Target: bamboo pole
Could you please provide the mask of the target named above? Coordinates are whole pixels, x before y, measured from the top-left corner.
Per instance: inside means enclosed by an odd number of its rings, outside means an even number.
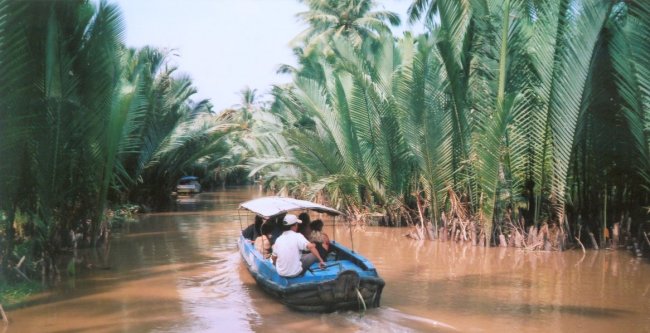
[[[607,240],[607,200],[608,196],[607,189],[607,184],[605,184],[605,187],[603,201],[603,220],[601,228],[602,228],[601,233],[601,240],[600,245],[603,249],[604,248],[608,245],[606,244]]]
[[[26,280],[30,282],[31,282],[31,279],[24,274],[21,270],[16,267],[14,267],[14,270],[22,277]]]
[[[593,233],[588,229],[587,231],[593,245],[594,249],[599,250],[599,246],[597,242]]]
[[[620,235],[620,224],[621,223],[618,222],[614,223],[612,231],[612,246],[613,248],[617,248],[618,246]]]
[[[27,256],[22,256],[22,257],[19,261],[19,262],[16,266],[16,268],[20,269],[20,268],[25,261],[26,257]]]
[[[642,252],[638,242],[635,240],[634,239],[633,244],[635,254],[637,257],[641,257],[642,256]]]
[[[583,256],[581,258],[574,266],[577,266],[581,264],[585,258],[586,256],[586,251],[584,246],[578,237],[574,237],[578,243],[581,247],[583,252]]]
[[[8,325],[9,323],[8,317],[7,316],[2,306],[2,304],[0,304],[0,316],[4,325]]]
[[[425,220],[423,212],[424,209],[421,204],[419,192],[416,192],[415,194],[418,213],[420,221],[420,225],[422,229],[423,238],[430,240],[432,239],[431,235],[426,231]]]
[[[354,244],[352,232],[352,224],[350,224],[349,227],[349,233],[351,245],[351,251],[352,253],[356,252],[354,250]]]
[[[564,216],[564,222],[566,230],[566,235],[570,236],[571,235],[572,235],[568,218],[566,213]],[[570,240],[570,237],[567,237],[567,240]]]
[[[20,269],[20,268],[25,261],[26,256],[23,256],[19,261],[19,262],[13,269],[26,280],[31,282],[31,279],[28,278]]]
[[[574,237],[578,243],[581,247],[583,254],[586,254],[586,251],[584,246],[578,237]]]

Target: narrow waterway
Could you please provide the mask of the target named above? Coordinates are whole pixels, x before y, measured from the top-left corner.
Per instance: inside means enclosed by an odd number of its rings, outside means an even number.
[[[607,251],[533,252],[514,249],[480,248],[451,243],[413,241],[403,236],[408,230],[376,227],[350,233],[343,227],[325,229],[338,241],[354,248],[372,261],[386,282],[381,307],[362,314],[351,312],[324,314],[294,312],[259,290],[241,261],[235,244],[240,230],[238,203],[260,195],[254,187],[201,194],[197,202],[181,207],[178,211],[144,215],[141,222],[115,232],[107,258],[87,253],[87,261],[97,263],[91,268],[79,269],[76,278],[62,283],[54,291],[34,296],[24,307],[8,312],[12,323],[6,327],[0,326],[1,332],[360,332],[650,332],[650,265],[647,260],[634,258],[624,251]]]

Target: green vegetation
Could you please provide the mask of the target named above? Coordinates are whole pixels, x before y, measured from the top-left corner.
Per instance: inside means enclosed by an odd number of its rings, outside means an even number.
[[[425,19],[431,29],[420,37],[408,33],[397,39],[386,33],[387,24],[374,23],[363,28],[372,30],[373,38],[356,38],[358,26],[337,23],[361,15],[348,10],[362,8],[366,14],[372,11],[373,1],[354,0],[346,1],[306,1],[311,11],[299,16],[312,26],[295,52],[299,59],[299,68],[283,67],[282,71],[293,74],[293,84],[274,88],[275,102],[252,128],[258,135],[255,159],[250,160],[252,173],[262,172],[269,187],[311,197],[324,197],[355,215],[356,220],[379,211],[387,224],[420,226],[421,236],[464,239],[483,244],[507,243],[518,246],[562,248],[575,239],[594,233],[602,245],[614,235],[624,235],[629,239],[641,234],[647,206],[649,136],[647,129],[650,101],[648,94],[648,44],[644,38],[650,30],[650,5],[641,2],[557,0],[463,1],[452,0],[414,1],[410,9],[411,20]],[[432,234],[426,232],[429,221],[433,224]],[[280,131],[269,130],[270,123]]]
[[[41,284],[34,282],[22,282],[11,285],[5,284],[0,284],[0,304],[6,306],[10,306],[13,304],[17,304],[24,300],[31,294],[41,290]]]
[[[21,273],[45,280],[59,274],[52,258],[81,246],[106,242],[104,230],[118,211],[114,226],[128,219],[133,210],[127,204],[165,207],[178,177],[191,174],[201,177],[205,187],[259,178],[267,189],[314,200],[324,200],[360,221],[379,214],[386,225],[417,225],[418,237],[461,239],[484,245],[504,245],[566,249],[568,243],[595,233],[594,245],[643,235],[650,180],[650,42],[650,3],[642,1],[530,0],[414,0],[409,12],[411,21],[425,20],[429,31],[418,36],[408,32],[396,39],[389,28],[400,23],[396,13],[375,11],[375,0],[304,0],[310,8],[297,16],[310,26],[292,41],[299,66],[282,66],[280,71],[293,77],[291,84],[273,87],[273,103],[261,104],[255,90],[242,89],[242,104],[216,113],[208,100],[192,101],[195,90],[190,79],[168,64],[169,52],[155,48],[129,49],[122,44],[123,29],[119,9],[103,0],[97,5],[87,1],[0,1],[0,195],[0,280],[21,280],[14,267],[26,257]]]
[[[187,174],[206,176],[211,169],[224,165],[219,158],[230,150],[225,135],[240,125],[215,114],[208,100],[193,101],[194,89],[189,78],[175,73],[177,69],[168,64],[169,52],[147,47],[139,50],[125,48],[122,42],[123,26],[119,8],[104,1],[97,4],[85,1],[3,1],[0,5],[0,112],[0,183],[2,223],[0,230],[0,280],[24,280],[21,274],[46,282],[59,273],[53,257],[73,250],[78,246],[87,246],[107,241],[105,229],[114,213],[129,202],[157,208],[166,204],[178,178]],[[22,258],[26,260],[19,273],[15,267]]]

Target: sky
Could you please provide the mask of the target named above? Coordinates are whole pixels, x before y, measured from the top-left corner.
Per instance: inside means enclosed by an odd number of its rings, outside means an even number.
[[[285,74],[275,74],[280,64],[296,65],[296,60],[289,45],[290,41],[307,27],[294,16],[308,8],[296,0],[113,0],[121,8],[126,28],[125,41],[128,47],[142,47],[147,45],[173,50],[172,63],[178,66],[179,72],[190,76],[198,91],[193,100],[211,99],[215,112],[236,105],[241,101],[240,91],[246,87],[256,89],[258,94],[267,97],[272,85],[289,82],[291,78]],[[394,30],[399,36],[403,30],[414,30],[418,27],[407,27],[405,15],[411,0],[377,0],[378,9],[394,11],[402,17],[402,27]]]

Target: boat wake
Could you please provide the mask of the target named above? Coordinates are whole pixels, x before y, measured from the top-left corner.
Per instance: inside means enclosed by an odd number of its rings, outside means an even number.
[[[261,321],[261,317],[254,309],[247,289],[238,272],[240,264],[239,253],[230,251],[217,253],[216,258],[206,263],[210,268],[202,275],[193,277],[188,281],[184,281],[184,286],[179,288],[182,294],[183,304],[183,309],[185,316],[191,318],[189,328],[187,321],[182,325],[182,331],[202,332],[218,327],[225,332],[252,332],[252,326]]]
[[[361,314],[357,312],[349,312],[328,314],[331,318],[326,319],[330,321],[344,320],[350,325],[358,328],[358,332],[365,332],[369,331],[376,332],[393,332],[397,333],[416,332],[460,332],[457,328],[442,322],[427,318],[412,315],[404,313],[392,308],[382,307],[369,311],[365,314]]]

